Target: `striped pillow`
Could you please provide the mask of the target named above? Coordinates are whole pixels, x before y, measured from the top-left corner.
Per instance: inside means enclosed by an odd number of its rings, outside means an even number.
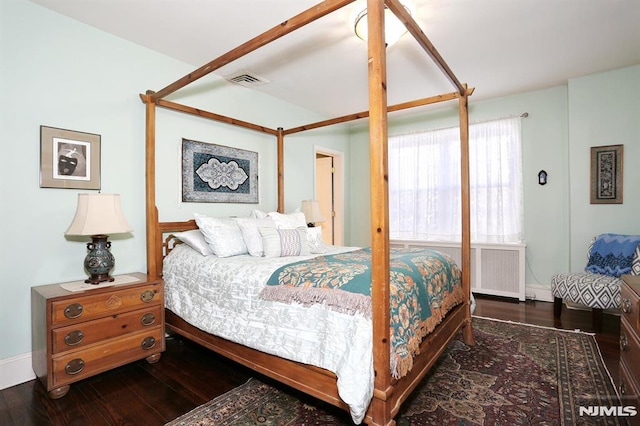
[[[265,257],[301,256],[310,254],[306,227],[299,227],[295,229],[282,229],[263,227],[258,228],[262,238],[264,254]]]

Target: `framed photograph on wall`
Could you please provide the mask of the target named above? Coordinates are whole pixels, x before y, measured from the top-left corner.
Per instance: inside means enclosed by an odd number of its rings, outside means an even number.
[[[591,204],[623,204],[623,145],[609,145],[603,146],[591,147],[591,183],[590,200]]]
[[[228,203],[258,203],[258,153],[231,147],[183,139],[182,144],[182,201],[187,202]]]
[[[100,190],[100,151],[101,135],[45,126],[40,126],[41,145],[40,150],[40,187],[45,188],[86,189]]]

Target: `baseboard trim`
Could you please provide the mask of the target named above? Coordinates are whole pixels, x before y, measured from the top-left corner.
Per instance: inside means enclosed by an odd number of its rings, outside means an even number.
[[[526,284],[525,289],[526,298],[529,300],[552,302],[554,299],[550,287],[543,286],[539,284]]]
[[[32,354],[29,353],[24,354],[1,360],[0,361],[0,390],[4,389],[32,380],[36,377],[32,367]]]

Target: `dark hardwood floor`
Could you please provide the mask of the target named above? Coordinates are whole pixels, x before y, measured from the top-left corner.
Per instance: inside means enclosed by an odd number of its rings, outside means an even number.
[[[130,364],[72,385],[68,394],[60,400],[50,400],[47,396],[44,387],[35,380],[0,391],[0,426],[55,425],[162,425],[221,394],[243,383],[256,374],[188,341],[170,338],[167,342],[167,349],[157,364],[151,364],[141,361]],[[553,303],[528,301],[521,303],[501,299],[478,297],[475,315],[563,329],[591,331],[591,312],[563,309],[561,321],[553,320]],[[602,331],[595,334],[604,359],[614,380],[618,378],[620,320],[617,316],[605,314],[603,318]]]

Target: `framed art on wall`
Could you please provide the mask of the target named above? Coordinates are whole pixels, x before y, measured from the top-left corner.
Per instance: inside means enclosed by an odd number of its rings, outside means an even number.
[[[241,203],[258,203],[258,153],[254,152],[225,146],[183,139],[182,144],[182,200],[186,202]]]
[[[101,185],[100,176],[100,150],[101,136],[96,134],[63,129],[45,126],[40,126],[40,188],[47,188],[86,189],[99,190]]]
[[[590,200],[591,204],[623,204],[623,145],[609,145],[607,146],[599,146],[591,148],[591,183]]]

